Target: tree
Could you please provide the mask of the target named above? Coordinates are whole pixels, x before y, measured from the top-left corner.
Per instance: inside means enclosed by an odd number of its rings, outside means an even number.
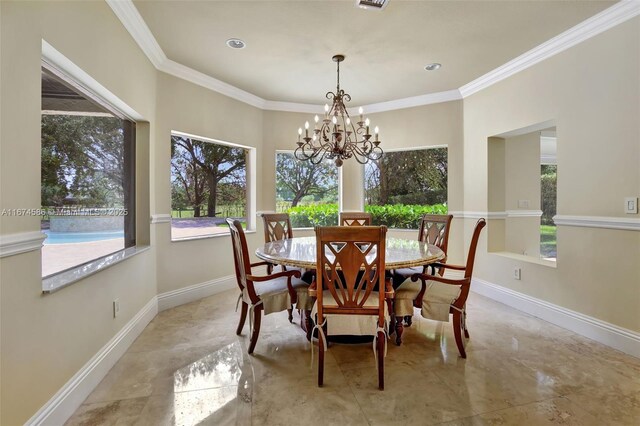
[[[180,201],[185,202],[193,208],[195,217],[201,217],[201,208],[207,196],[206,187],[206,176],[204,171],[195,160],[189,151],[184,148],[181,144],[177,143],[172,135],[172,158],[171,162],[172,170],[172,203],[173,207],[179,208]],[[178,204],[173,202],[178,200]]]
[[[172,136],[172,141],[178,147],[185,150],[188,153],[190,160],[196,164],[204,174],[208,188],[207,199],[207,217],[214,217],[216,214],[217,200],[219,193],[219,186],[221,182],[234,182],[241,185],[246,179],[245,164],[246,166],[246,151],[243,149],[199,141],[184,137],[176,136]]]
[[[365,169],[365,192],[369,204],[381,205],[394,204],[421,204],[426,205],[446,203],[447,199],[447,179],[448,175],[447,152],[446,148],[400,151],[385,153],[381,159],[368,163]]]
[[[125,187],[124,168],[125,161],[123,120],[116,117],[90,116],[43,115],[41,122],[41,202],[43,206],[60,206],[67,202],[89,207],[104,206],[122,206],[124,202]]]
[[[276,189],[278,197],[282,199],[291,199],[291,207],[295,207],[303,197],[310,195],[322,197],[333,191],[337,191],[337,169],[333,163],[327,162],[322,162],[316,165],[295,159],[292,154],[284,153],[278,153],[276,157]]]

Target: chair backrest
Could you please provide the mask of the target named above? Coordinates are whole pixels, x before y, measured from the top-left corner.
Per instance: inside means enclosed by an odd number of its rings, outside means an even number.
[[[372,225],[372,217],[371,213],[361,212],[341,212],[340,215],[340,226],[368,226]]]
[[[385,268],[385,249],[386,227],[363,226],[355,227],[316,227],[317,261],[317,286],[318,320],[322,324],[324,314],[349,314],[378,315],[379,326],[383,327],[385,297],[384,290]],[[378,304],[365,305],[374,288],[379,283]],[[333,297],[329,300],[323,300],[322,289],[328,290]]]
[[[251,264],[245,235],[241,223],[237,220],[227,218],[226,221],[230,229],[237,282],[241,292],[247,291],[252,302],[256,303],[258,299],[253,286],[247,279],[247,275],[251,273]]]
[[[293,233],[289,215],[286,213],[264,213],[262,215],[264,226],[264,231],[265,243],[284,239],[293,238]]]
[[[486,225],[486,222],[484,218],[480,218],[477,222],[475,226],[469,248],[465,270],[465,278],[471,278],[472,276],[474,265],[477,246],[480,234],[482,230]]]
[[[426,242],[430,244],[435,245],[441,249],[446,254],[447,252],[450,227],[453,215],[447,215],[425,214],[421,220],[418,237],[418,241]]]
[[[461,287],[461,292],[457,299],[454,301],[453,306],[455,306],[459,309],[463,309],[467,299],[470,288],[471,281],[474,265],[477,246],[480,234],[486,223],[485,218],[480,218],[477,222],[474,229],[468,252],[464,275],[464,281],[466,281]]]

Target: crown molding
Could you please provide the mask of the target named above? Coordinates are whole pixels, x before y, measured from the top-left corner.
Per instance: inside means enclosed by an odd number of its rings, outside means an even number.
[[[142,17],[135,6],[132,0],[105,0],[120,21],[155,67],[159,69],[162,63],[168,59]]]
[[[622,0],[607,9],[534,48],[501,66],[457,89],[371,104],[363,106],[369,113],[383,112],[463,99],[561,52],[632,18],[640,14],[640,0]],[[317,105],[267,100],[167,58],[154,36],[131,0],[105,0],[130,34],[151,62],[158,70],[193,83],[263,110],[308,113],[322,113],[322,106]]]
[[[640,14],[640,0],[623,0],[553,38],[530,50],[501,66],[463,86],[459,89],[463,97],[465,98],[528,68],[565,50],[628,20]]]
[[[362,107],[369,113],[384,112],[388,111],[427,105],[452,101],[461,100],[462,96],[458,89],[455,89],[447,91],[439,92],[422,95],[400,99],[366,105]]]
[[[31,231],[33,232],[16,233],[14,234],[0,235],[0,258],[11,256],[32,251],[39,250],[42,246],[46,235],[40,231]]]
[[[260,109],[265,109],[267,101],[249,92],[243,90],[191,68],[169,59],[167,59],[159,65],[158,70],[193,83]]]

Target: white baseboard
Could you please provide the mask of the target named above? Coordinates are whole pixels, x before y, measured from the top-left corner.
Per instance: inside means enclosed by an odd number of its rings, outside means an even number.
[[[158,294],[158,312],[198,300],[233,288],[237,288],[236,276],[230,275],[202,283],[197,284],[164,293]]]
[[[549,322],[633,356],[640,358],[640,333],[617,326],[587,315],[514,291],[474,277],[471,288],[472,291]]]
[[[157,313],[157,299],[155,296],[106,344],[30,419],[24,424],[29,425],[63,425],[100,382],[154,317]]]

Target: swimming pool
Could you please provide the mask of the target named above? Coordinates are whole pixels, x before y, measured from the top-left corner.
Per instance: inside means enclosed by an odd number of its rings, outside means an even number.
[[[113,239],[124,238],[124,231],[100,232],[52,232],[48,230],[42,230],[48,236],[44,241],[44,245],[55,244],[78,243],[84,242],[99,241]]]

